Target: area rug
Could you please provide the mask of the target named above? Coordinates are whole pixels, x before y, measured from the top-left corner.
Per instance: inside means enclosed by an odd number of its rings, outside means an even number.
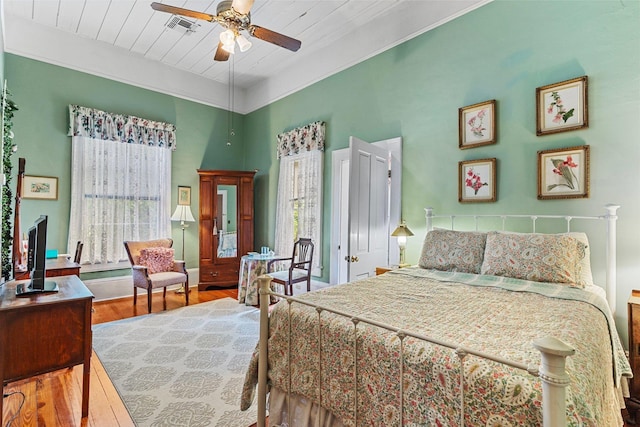
[[[93,347],[115,386],[136,425],[153,427],[176,426],[247,427],[256,422],[256,403],[246,412],[240,411],[240,397],[246,369],[258,339],[259,329],[259,310],[248,307],[231,298],[222,299],[181,308],[97,325],[93,326]]]

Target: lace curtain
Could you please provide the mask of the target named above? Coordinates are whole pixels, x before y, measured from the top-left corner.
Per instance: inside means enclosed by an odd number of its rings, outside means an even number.
[[[278,156],[280,163],[276,214],[275,237],[275,252],[280,255],[287,256],[292,253],[294,242],[300,237],[310,237],[315,245],[314,251],[312,275],[321,276],[322,256],[322,206],[323,156],[325,131],[323,122],[315,122],[303,127],[278,135]]]
[[[117,263],[128,258],[123,245],[124,240],[146,240],[170,236],[170,216],[171,152],[176,146],[174,125],[77,106],[70,105],[70,134],[72,138],[71,207],[67,250],[72,251],[78,241],[83,241],[82,263],[101,264]]]

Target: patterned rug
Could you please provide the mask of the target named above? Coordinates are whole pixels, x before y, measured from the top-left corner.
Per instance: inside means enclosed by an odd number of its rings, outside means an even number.
[[[248,307],[231,298],[217,300],[168,311],[93,326],[93,347],[137,426],[163,427],[168,426],[212,426],[247,427],[256,421],[256,403],[246,413],[239,410],[242,387],[249,360],[258,340],[259,328],[259,310]]]

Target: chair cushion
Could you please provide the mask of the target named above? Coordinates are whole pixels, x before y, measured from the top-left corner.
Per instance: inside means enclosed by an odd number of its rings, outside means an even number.
[[[153,274],[161,272],[173,271],[174,248],[158,247],[151,247],[149,248],[144,248],[140,250],[139,264],[147,267],[149,274]]]
[[[285,270],[281,271],[275,272],[269,274],[273,279],[282,281],[287,282],[288,280],[289,270]],[[306,279],[308,274],[306,270],[300,270],[294,269],[292,273],[292,283],[302,279]]]
[[[151,279],[152,288],[158,288],[165,287],[171,285],[186,283],[187,279],[187,275],[177,272],[170,271],[168,272],[162,272],[158,273],[150,274],[149,278]],[[139,287],[143,287],[146,288],[146,285],[145,285]]]

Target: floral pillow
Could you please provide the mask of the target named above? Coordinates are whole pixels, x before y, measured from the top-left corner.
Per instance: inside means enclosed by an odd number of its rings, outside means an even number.
[[[432,269],[479,274],[482,266],[485,249],[486,233],[478,232],[459,231],[439,229],[435,229],[428,232],[425,238],[419,264],[421,268]]]
[[[584,245],[579,243],[574,237],[562,234],[514,233],[495,232],[488,232],[483,262],[481,270],[481,274],[495,275],[542,282],[565,283],[575,287],[584,287],[580,282],[580,263],[584,255]]]
[[[174,265],[174,248],[158,247],[147,248],[141,249],[139,259],[139,264],[147,267],[149,275],[161,272],[173,271]]]
[[[580,232],[569,232],[565,234],[571,237],[574,237],[580,243],[584,246],[584,254],[580,261],[580,277],[578,283],[582,286],[589,286],[594,284],[590,261],[590,250],[588,238],[586,233]]]

